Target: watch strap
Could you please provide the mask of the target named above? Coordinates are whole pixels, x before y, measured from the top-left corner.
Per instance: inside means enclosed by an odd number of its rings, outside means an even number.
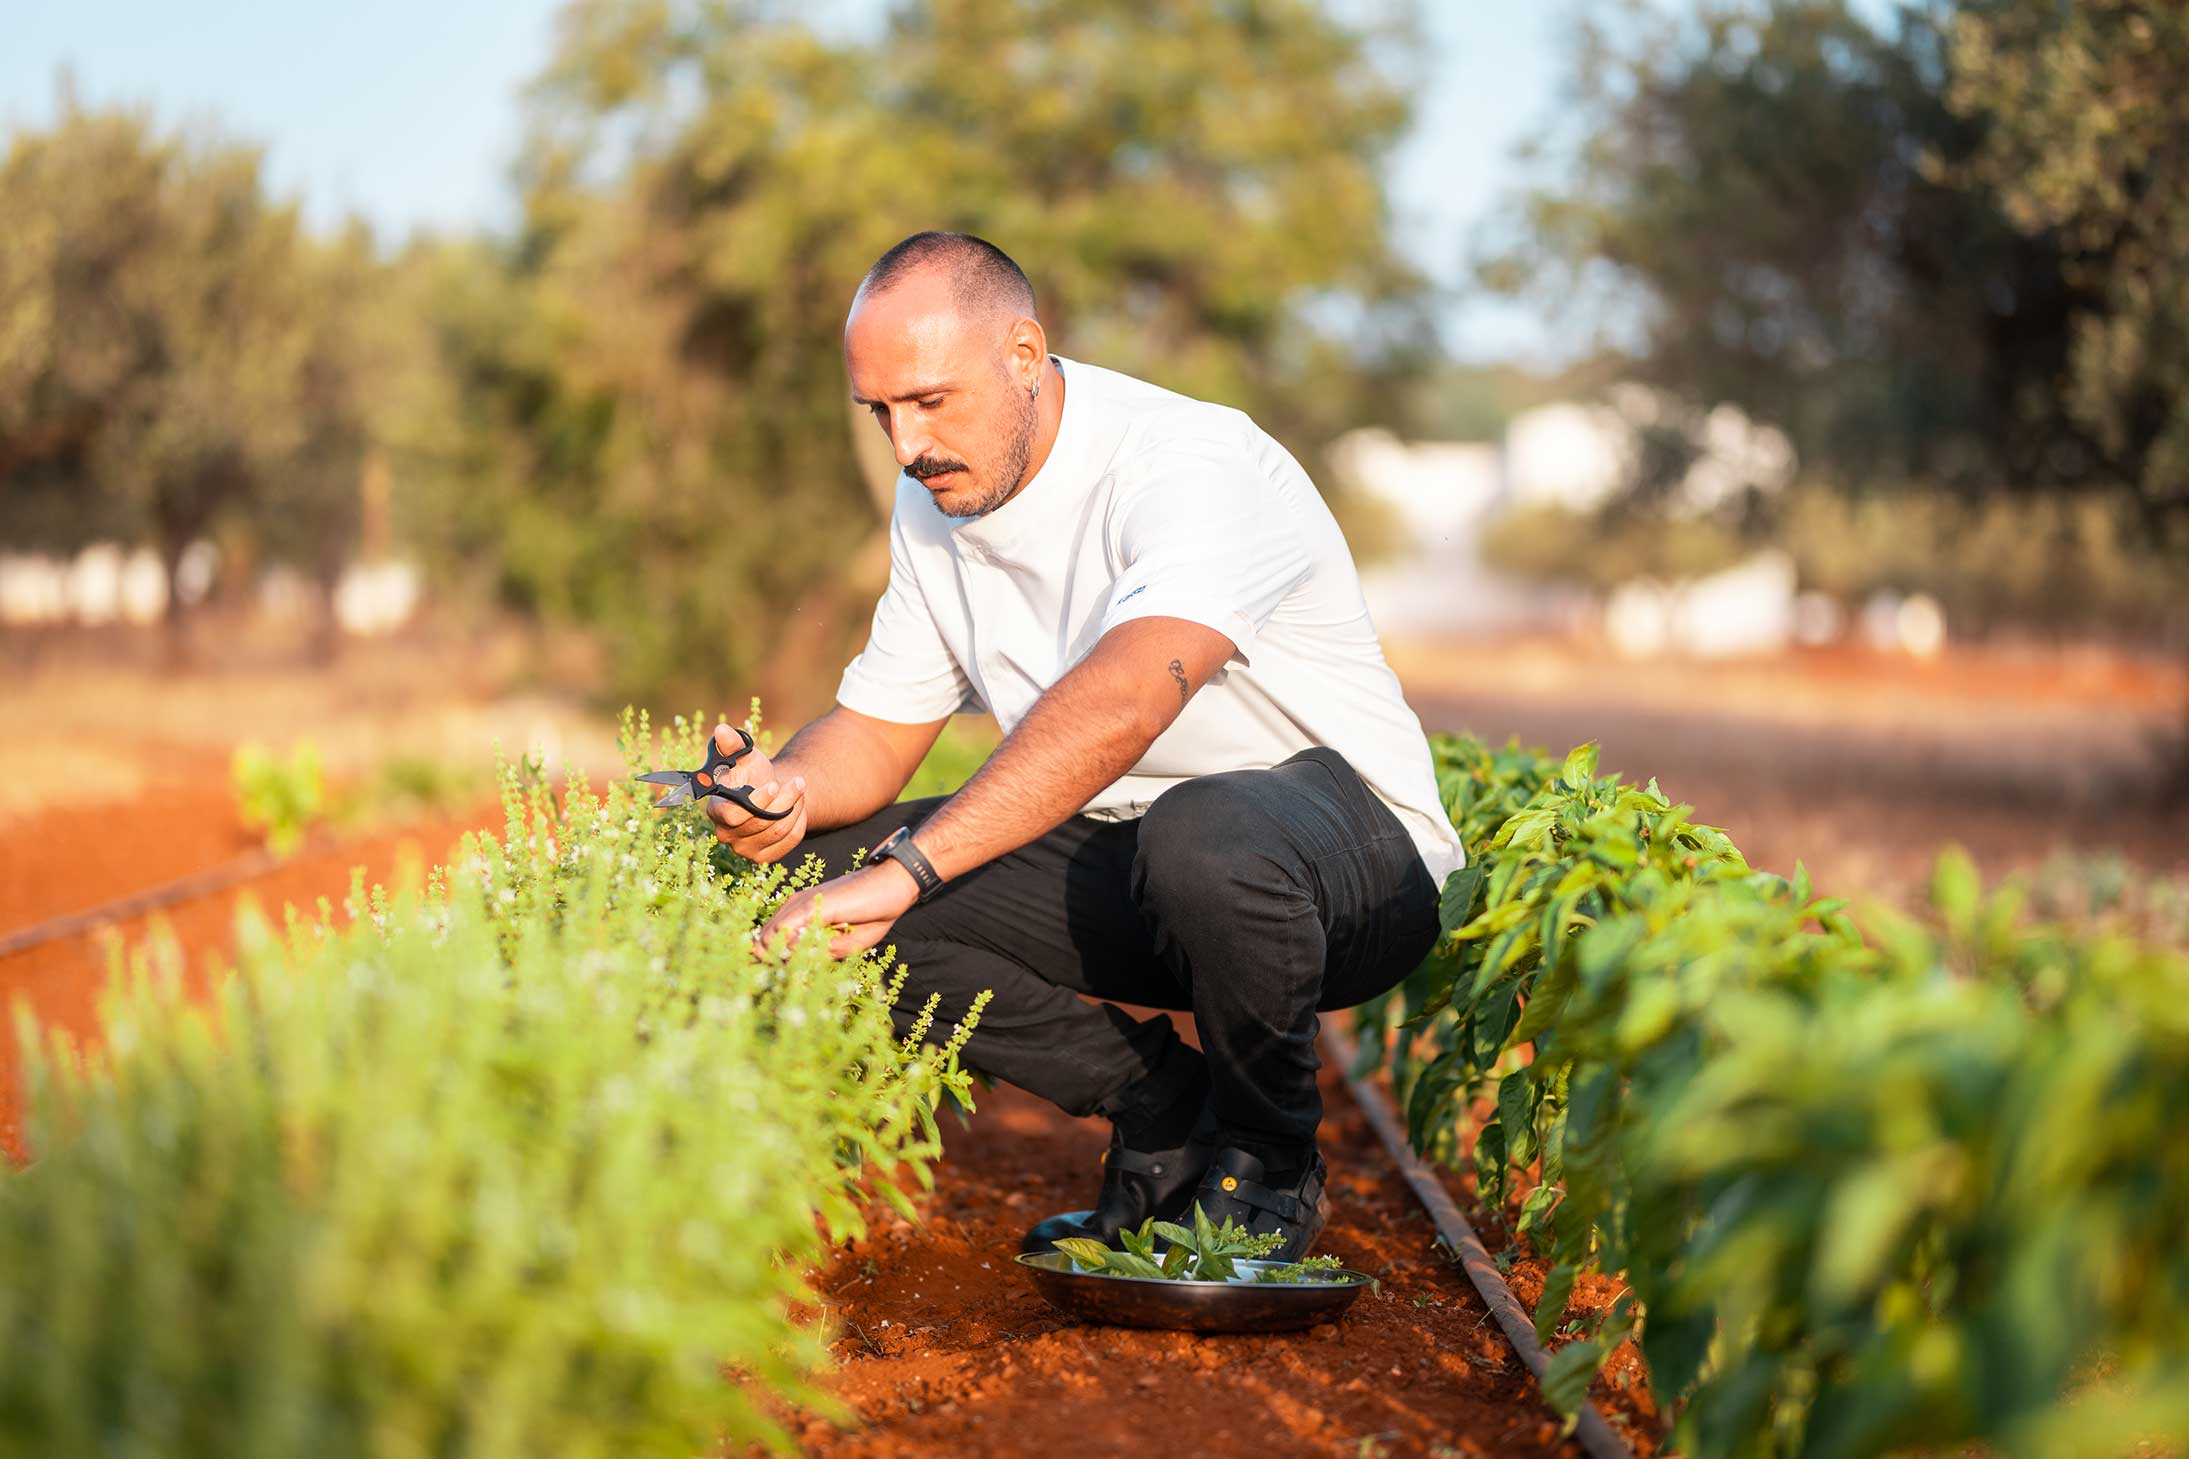
[[[893,859],[910,872],[919,888],[918,900],[925,903],[943,884],[943,879],[911,839],[910,828],[901,826],[875,847],[874,857]]]

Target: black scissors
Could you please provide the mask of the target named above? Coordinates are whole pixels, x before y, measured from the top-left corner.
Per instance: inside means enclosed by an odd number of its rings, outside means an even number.
[[[790,809],[771,811],[758,808],[751,799],[752,785],[728,785],[729,773],[740,759],[754,749],[754,738],[740,726],[733,726],[742,742],[740,749],[725,754],[710,735],[708,742],[708,759],[697,771],[663,770],[651,772],[635,777],[642,782],[673,787],[654,805],[657,809],[675,806],[712,795],[723,796],[753,815],[773,822],[793,813]]]

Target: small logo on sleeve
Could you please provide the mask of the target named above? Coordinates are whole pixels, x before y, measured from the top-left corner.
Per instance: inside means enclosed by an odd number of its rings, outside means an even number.
[[[1113,606],[1121,606],[1128,601],[1146,590],[1147,584],[1142,584],[1131,591],[1122,598],[1118,599]]]

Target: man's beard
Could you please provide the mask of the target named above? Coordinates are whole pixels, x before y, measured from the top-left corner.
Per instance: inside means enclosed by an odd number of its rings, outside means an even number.
[[[1003,441],[998,470],[990,488],[980,499],[961,512],[943,508],[945,516],[961,519],[986,515],[1007,500],[1020,486],[1030,463],[1034,439],[1038,426],[1038,415],[1032,395],[1022,395],[1014,390],[1010,396],[1017,401],[1017,410]]]

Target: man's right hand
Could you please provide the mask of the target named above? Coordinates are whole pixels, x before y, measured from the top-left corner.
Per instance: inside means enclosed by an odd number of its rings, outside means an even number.
[[[802,841],[807,821],[804,775],[794,775],[781,782],[770,759],[757,745],[734,766],[735,783],[752,785],[751,799],[758,807],[771,811],[790,809],[793,813],[777,821],[755,816],[724,797],[709,795],[704,802],[706,816],[716,823],[716,838],[741,856],[756,862],[775,862],[789,855]],[[722,723],[714,730],[714,744],[724,753],[734,752],[741,742],[734,728]]]

